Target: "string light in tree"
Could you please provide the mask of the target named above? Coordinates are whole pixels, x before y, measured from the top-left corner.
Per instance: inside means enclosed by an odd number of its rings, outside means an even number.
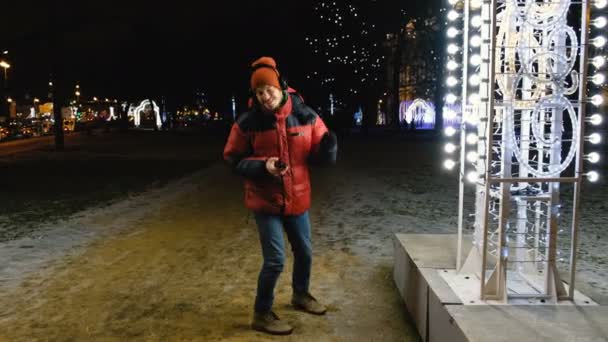
[[[308,80],[319,83],[328,93],[333,94],[335,100],[339,101],[359,94],[379,79],[384,59],[381,48],[377,43],[380,38],[375,25],[366,18],[367,11],[357,4],[351,1],[319,1],[314,4],[314,11],[319,23],[316,31],[305,38],[305,43],[318,63],[310,63],[318,66],[318,70],[313,70],[306,76]],[[348,83],[349,87],[343,85]]]

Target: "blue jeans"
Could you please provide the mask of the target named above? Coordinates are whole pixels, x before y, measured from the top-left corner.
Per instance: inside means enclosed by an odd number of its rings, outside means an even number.
[[[312,260],[311,229],[308,211],[298,216],[286,216],[255,213],[264,262],[258,278],[258,285],[255,303],[255,312],[267,312],[271,310],[274,298],[274,288],[283,269],[285,260],[285,253],[283,233],[284,228],[291,246],[294,258],[292,281],[292,287],[295,294],[308,293]]]

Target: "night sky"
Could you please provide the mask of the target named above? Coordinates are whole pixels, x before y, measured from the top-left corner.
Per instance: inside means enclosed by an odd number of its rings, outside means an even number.
[[[8,57],[12,65],[9,76],[10,89],[13,94],[29,93],[33,96],[45,97],[49,77],[53,32],[56,32],[57,52],[56,57],[62,61],[65,77],[71,88],[79,81],[83,96],[131,98],[165,95],[181,101],[189,101],[196,88],[206,92],[212,106],[227,107],[232,94],[242,97],[246,94],[249,74],[248,66],[257,57],[265,55],[276,57],[282,72],[287,75],[290,83],[304,92],[312,92],[315,85],[306,82],[306,75],[317,68],[305,41],[306,36],[323,34],[312,6],[322,1],[187,1],[164,1],[161,7],[148,1],[105,1],[68,1],[12,2],[3,4],[3,18],[0,22],[0,49],[9,51]],[[368,1],[349,1],[357,6],[369,21],[376,24],[378,37],[385,33],[398,31],[403,19],[403,10],[412,13],[426,12],[427,3],[403,1]]]

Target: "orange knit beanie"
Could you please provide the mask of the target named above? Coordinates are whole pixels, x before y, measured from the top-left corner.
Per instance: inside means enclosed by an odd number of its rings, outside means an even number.
[[[252,89],[254,90],[259,87],[265,85],[270,85],[282,89],[279,80],[279,73],[276,67],[276,63],[274,59],[270,57],[262,57],[253,62],[251,66],[254,70],[251,76],[250,84]]]

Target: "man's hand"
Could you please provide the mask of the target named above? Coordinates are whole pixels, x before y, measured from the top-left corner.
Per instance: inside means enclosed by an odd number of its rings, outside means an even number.
[[[289,166],[285,164],[282,165],[286,166],[284,168],[280,167],[280,161],[278,157],[271,157],[267,159],[266,164],[266,168],[270,174],[276,177],[280,177],[285,174],[288,170]]]

